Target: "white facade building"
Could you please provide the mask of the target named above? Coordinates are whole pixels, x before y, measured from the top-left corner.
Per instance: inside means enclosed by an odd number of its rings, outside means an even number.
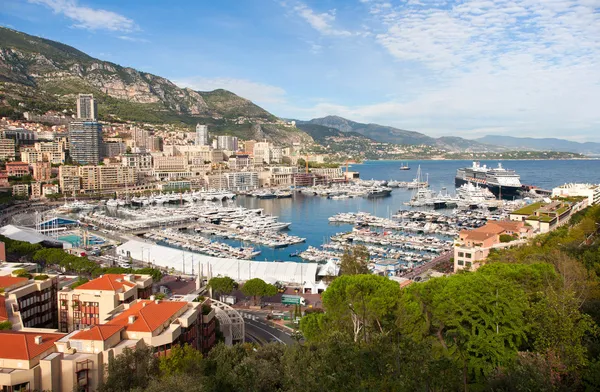
[[[217,137],[217,148],[223,150],[234,152],[238,151],[238,138],[233,136],[226,135],[222,135]]]
[[[588,205],[593,205],[600,204],[600,185],[589,184],[573,183],[569,183],[560,186],[553,189],[552,194],[553,197],[584,197],[588,198]]]
[[[197,124],[196,129],[196,139],[195,144],[201,146],[209,145],[208,144],[208,129],[207,125],[203,125]]]

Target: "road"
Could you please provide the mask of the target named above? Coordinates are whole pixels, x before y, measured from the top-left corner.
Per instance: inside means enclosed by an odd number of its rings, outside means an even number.
[[[401,276],[405,278],[412,279],[431,269],[440,263],[449,261],[453,254],[452,252],[448,252],[436,258],[415,268],[411,271],[406,274]]]
[[[241,312],[244,317],[245,325],[245,330],[247,341],[256,342],[254,343],[261,344],[272,343],[272,342],[290,345],[296,342],[292,337],[290,332],[282,330],[269,325],[267,320],[262,315],[257,313]]]

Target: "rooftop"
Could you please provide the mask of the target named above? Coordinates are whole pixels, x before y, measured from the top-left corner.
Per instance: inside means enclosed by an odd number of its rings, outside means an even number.
[[[178,313],[179,311],[187,306],[187,302],[169,301],[162,301],[140,300],[132,305],[107,323],[110,325],[119,325],[125,327],[127,331],[138,332],[152,332],[156,330]],[[130,323],[129,316],[135,316],[133,323]]]
[[[70,338],[76,340],[84,340],[105,341],[117,333],[118,333],[124,329],[124,327],[119,325],[97,325],[87,329],[83,330],[77,333]]]
[[[92,290],[113,291],[117,292],[124,291],[128,290],[136,285],[136,282],[127,281],[124,274],[106,274],[83,284],[77,287],[76,290]]]
[[[0,288],[6,288],[4,289],[11,287],[15,285],[19,285],[23,283],[28,281],[30,279],[23,277],[1,276],[0,277]]]
[[[536,202],[538,203],[533,203],[512,212],[512,214],[521,215],[531,215],[544,205],[544,203],[540,202]]]
[[[12,331],[0,331],[0,358],[3,359],[30,360],[42,354],[46,351],[54,346],[54,342],[58,340],[63,336],[62,334]],[[39,335],[42,339],[41,344],[36,344],[35,339]]]

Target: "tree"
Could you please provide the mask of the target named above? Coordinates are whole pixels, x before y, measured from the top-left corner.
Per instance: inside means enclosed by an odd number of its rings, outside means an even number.
[[[169,376],[162,377],[158,379],[153,379],[144,391],[147,392],[182,391],[189,392],[205,392],[206,390],[204,386],[199,379],[198,374],[188,373],[183,374],[176,374]]]
[[[154,355],[150,346],[143,344],[135,349],[125,348],[123,352],[110,361],[107,368],[108,372],[108,376],[105,382],[98,390],[102,392],[113,392],[128,391],[137,388],[146,388],[152,376],[156,375],[158,371],[158,361]]]
[[[368,264],[370,259],[370,255],[368,249],[363,245],[358,245],[351,248],[346,247],[340,261],[340,275],[348,275],[369,274]]]
[[[159,361],[159,369],[162,376],[170,376],[184,373],[193,374],[199,371],[201,364],[202,356],[201,352],[193,348],[192,346],[186,344],[182,346],[178,345],[173,346],[168,356],[162,357]]]
[[[244,295],[253,297],[253,301],[254,305],[260,304],[260,299],[265,296],[273,296],[277,294],[277,289],[274,285],[268,284],[259,278],[254,278],[246,281],[242,287],[242,291]]]
[[[214,277],[209,280],[208,285],[214,293],[214,296],[218,299],[220,294],[230,294],[235,289],[237,285],[235,281],[231,278],[226,276],[225,277],[217,276],[219,277]]]
[[[324,339],[328,332],[327,325],[326,315],[323,313],[309,313],[303,317],[300,321],[300,329],[305,338],[309,341],[320,341]]]
[[[384,334],[390,332],[394,327],[396,309],[400,298],[400,289],[397,283],[387,278],[375,275],[345,275],[335,279],[323,294],[323,302],[328,318],[332,322],[330,326],[336,329],[350,334],[355,342],[361,341],[365,342],[369,341],[372,335],[378,333]]]
[[[425,283],[409,286],[402,298],[399,314],[400,331],[410,335],[418,341],[429,341],[443,355],[449,357],[462,369],[464,390],[472,380],[480,382],[494,372],[501,364],[506,365],[515,359],[520,346],[527,337],[528,324],[524,321],[529,302],[525,291],[517,284],[505,278],[509,273],[490,275],[478,271],[470,274],[460,274],[445,278],[433,279]],[[496,271],[502,269],[495,266]]]

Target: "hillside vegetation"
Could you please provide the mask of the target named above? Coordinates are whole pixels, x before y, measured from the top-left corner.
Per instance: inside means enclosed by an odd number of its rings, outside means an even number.
[[[248,100],[226,90],[220,89],[208,92],[195,91],[188,88],[181,88],[165,78],[94,58],[79,50],[61,43],[0,27],[0,114],[19,118],[24,111],[41,112],[52,110],[72,112],[75,108],[75,98],[78,93],[93,93],[98,100],[100,119],[110,121],[133,121],[153,123],[172,123],[190,127],[199,122],[209,125],[212,132],[233,134],[248,139],[256,136],[281,143],[313,141],[308,135],[292,127],[285,127],[275,116]]]

